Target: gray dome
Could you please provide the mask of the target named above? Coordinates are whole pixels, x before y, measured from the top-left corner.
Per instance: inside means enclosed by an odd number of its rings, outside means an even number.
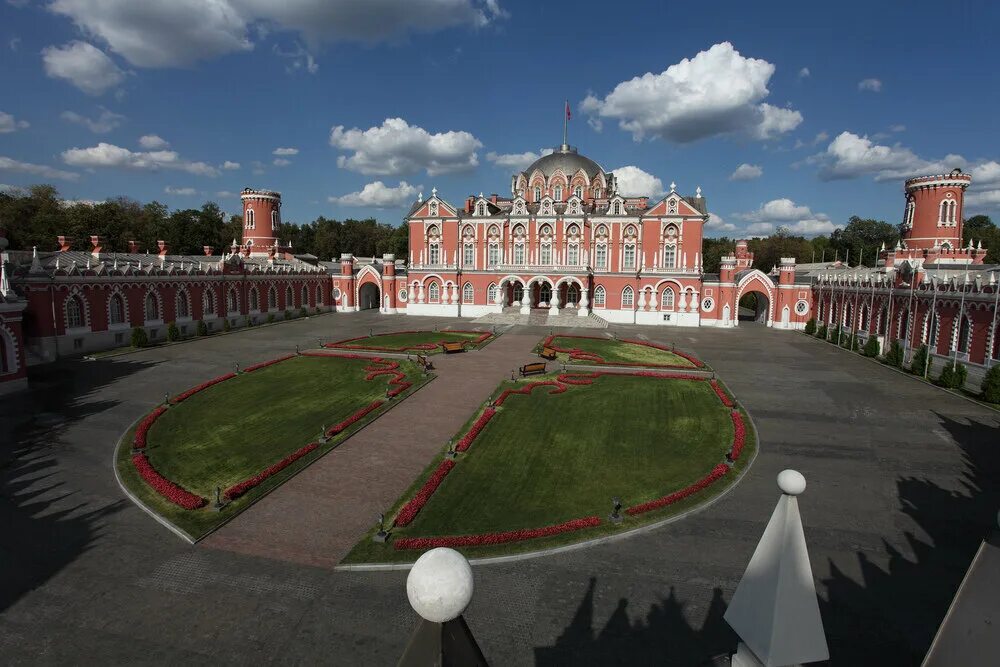
[[[599,173],[605,173],[602,167],[594,161],[578,153],[576,148],[564,144],[554,152],[537,160],[523,172],[529,176],[537,169],[547,177],[551,176],[556,170],[561,170],[568,177],[582,169],[591,179]]]

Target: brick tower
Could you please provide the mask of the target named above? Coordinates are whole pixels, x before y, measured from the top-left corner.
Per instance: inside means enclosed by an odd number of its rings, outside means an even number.
[[[242,240],[242,248],[244,253],[250,255],[267,255],[273,251],[284,252],[289,249],[280,246],[277,236],[277,230],[280,223],[281,193],[273,191],[245,188],[241,194],[244,222]]]

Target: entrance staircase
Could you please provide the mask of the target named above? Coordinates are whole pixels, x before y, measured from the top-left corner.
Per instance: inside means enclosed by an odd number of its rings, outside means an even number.
[[[515,325],[545,327],[600,328],[608,328],[608,322],[602,318],[592,313],[585,317],[579,317],[576,310],[570,309],[562,310],[557,314],[553,314],[546,308],[534,308],[528,315],[520,314],[520,307],[507,307],[500,313],[492,313],[473,320],[475,324],[498,325]]]

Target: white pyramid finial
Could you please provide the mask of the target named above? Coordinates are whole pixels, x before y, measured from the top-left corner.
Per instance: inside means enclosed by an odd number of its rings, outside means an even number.
[[[431,190],[432,197],[436,197],[437,193],[437,191],[436,187],[432,187],[432,192]]]
[[[418,194],[418,202],[420,202],[422,203],[424,199],[422,190]]]
[[[7,298],[12,289],[8,277],[6,267],[6,262],[0,260],[0,296]]]
[[[33,274],[37,274],[44,273],[44,270],[42,266],[38,255],[37,246],[33,246],[32,253],[32,261],[29,272]]]
[[[671,191],[672,192],[674,192],[676,190],[676,186],[675,182],[672,181],[670,185]]]
[[[741,643],[733,664],[754,664],[773,665],[791,665],[829,659],[829,653],[817,599],[814,581],[796,498],[806,489],[806,479],[795,470],[784,470],[777,477],[782,494],[726,612],[724,618],[740,637]]]

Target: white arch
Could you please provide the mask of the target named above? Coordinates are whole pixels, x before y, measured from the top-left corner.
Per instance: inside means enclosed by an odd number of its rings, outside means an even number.
[[[427,274],[421,279],[420,283],[426,287],[429,283],[427,282],[432,279],[435,279],[443,285],[446,281],[438,274]]]
[[[775,298],[774,294],[775,288],[773,281],[764,273],[756,269],[752,269],[748,274],[741,279],[737,286],[737,291],[735,299],[735,303],[738,305],[748,285],[755,279],[759,279],[763,285],[767,292],[768,302],[768,320],[767,325],[772,326],[774,318]]]
[[[13,331],[4,323],[0,322],[0,337],[4,340],[0,340],[0,346],[4,347],[9,353],[5,356],[8,362],[8,369],[4,375],[10,375],[18,372],[21,366],[21,361],[19,353],[19,349]]]
[[[546,282],[550,287],[554,289],[555,285],[549,277],[541,275],[536,275],[529,279],[525,284],[526,289],[536,282]]]
[[[564,276],[556,281],[553,287],[557,288],[564,282],[575,282],[580,288],[582,290],[586,289],[584,283],[578,278],[574,276]]]

